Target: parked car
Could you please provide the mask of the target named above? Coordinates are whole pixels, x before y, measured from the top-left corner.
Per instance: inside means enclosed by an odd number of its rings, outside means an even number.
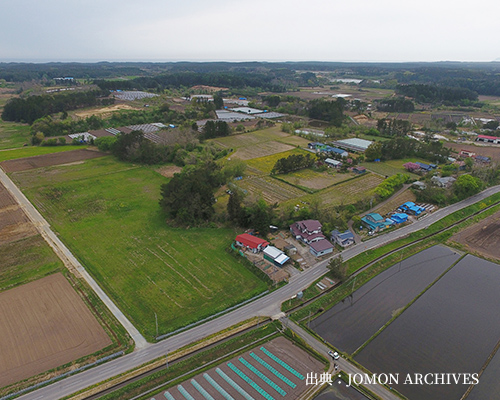
[[[328,351],[328,353],[334,360],[338,360],[340,357],[339,353],[338,352]]]

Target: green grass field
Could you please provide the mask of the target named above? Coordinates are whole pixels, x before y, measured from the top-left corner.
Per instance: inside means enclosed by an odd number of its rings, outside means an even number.
[[[382,175],[392,176],[401,173],[407,174],[414,178],[418,178],[419,175],[412,173],[408,172],[402,165],[408,162],[415,162],[417,161],[428,164],[429,162],[421,159],[413,158],[407,158],[409,159],[396,160],[392,160],[381,162],[365,162],[361,164],[369,170]]]
[[[266,285],[244,266],[242,262],[226,251],[237,233],[231,229],[190,228],[182,229],[168,227],[159,209],[160,185],[168,180],[151,169],[118,162],[110,156],[86,161],[82,164],[12,173],[12,177],[49,221],[65,243],[149,341],[156,335],[155,312],[158,318],[159,334],[167,333],[245,300],[265,290]]]
[[[0,162],[14,159],[23,158],[41,155],[54,153],[74,150],[87,148],[87,146],[80,146],[66,145],[64,146],[33,146],[18,148],[19,149],[1,150],[0,153]]]
[[[64,266],[60,260],[40,235],[36,235],[20,240],[0,245],[0,291],[6,290],[13,287],[33,281],[59,271],[64,271]]]
[[[30,129],[29,125],[16,123],[7,122],[0,120],[0,150],[5,149],[18,148],[29,142],[30,134]]]
[[[291,150],[263,157],[251,159],[246,161],[247,165],[248,165],[261,171],[266,174],[269,174],[273,168],[275,164],[278,159],[285,158],[293,154],[301,154],[305,155],[308,154],[313,155],[313,154],[304,150],[296,148],[296,149]]]

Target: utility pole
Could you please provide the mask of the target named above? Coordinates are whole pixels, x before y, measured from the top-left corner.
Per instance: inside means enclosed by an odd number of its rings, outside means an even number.
[[[156,331],[156,339],[159,335],[158,334],[158,325],[157,314],[155,311],[155,315]]]

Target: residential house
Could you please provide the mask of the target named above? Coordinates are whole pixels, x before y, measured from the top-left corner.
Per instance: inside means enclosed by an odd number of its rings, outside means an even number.
[[[390,220],[391,219],[386,219],[379,214],[377,213],[370,213],[360,219],[362,220],[362,221],[370,230],[375,231],[379,231],[388,228],[393,225],[394,225],[394,221]]]
[[[353,168],[352,167],[352,172],[359,174],[362,174],[366,172],[366,168],[362,166],[357,166]]]
[[[420,168],[422,170],[428,172],[432,170],[433,168],[432,166],[424,163],[418,162],[414,163],[417,164]]]
[[[413,182],[412,186],[420,190],[422,190],[426,189],[427,185],[423,182],[418,181],[414,182]]]
[[[442,177],[434,176],[431,178],[431,182],[436,186],[443,188],[448,188],[457,180],[453,177]]]
[[[390,218],[392,220],[397,224],[407,222],[408,218],[408,215],[404,213],[395,213],[397,214],[393,214]]]
[[[319,221],[315,220],[304,220],[296,222],[290,226],[290,230],[295,238],[304,242],[308,244],[325,238],[321,231],[322,225]]]
[[[409,214],[418,216],[419,215],[426,209],[417,205],[413,202],[407,202],[402,205],[398,208],[403,212]]]
[[[241,247],[246,247],[254,253],[260,252],[266,248],[269,244],[269,242],[252,235],[246,233],[244,234],[237,235],[235,240],[237,245]]]
[[[333,230],[331,233],[331,240],[335,243],[336,243],[342,247],[345,248],[355,243],[355,241],[353,233],[348,230],[342,233],[341,232],[337,230]]]
[[[310,251],[315,257],[319,257],[333,252],[334,247],[328,240],[324,239],[317,241],[310,244]]]

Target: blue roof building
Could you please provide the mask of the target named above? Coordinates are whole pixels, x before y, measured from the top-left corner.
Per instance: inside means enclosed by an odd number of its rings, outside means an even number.
[[[345,248],[353,244],[354,244],[355,241],[353,233],[348,230],[344,231],[346,232],[341,233],[337,230],[333,230],[332,232],[331,230],[331,240],[335,243],[339,244],[341,247]]]
[[[407,213],[418,216],[419,215],[425,210],[424,208],[417,205],[413,202],[407,202],[405,203],[398,208],[405,213]]]
[[[391,219],[397,224],[407,222],[408,218],[408,215],[404,213],[397,213],[393,215],[392,214]]]
[[[382,230],[388,228],[393,225],[394,225],[394,221],[390,219],[384,219],[380,214],[376,213],[370,213],[365,216],[361,218],[362,222],[371,230],[376,231]]]

